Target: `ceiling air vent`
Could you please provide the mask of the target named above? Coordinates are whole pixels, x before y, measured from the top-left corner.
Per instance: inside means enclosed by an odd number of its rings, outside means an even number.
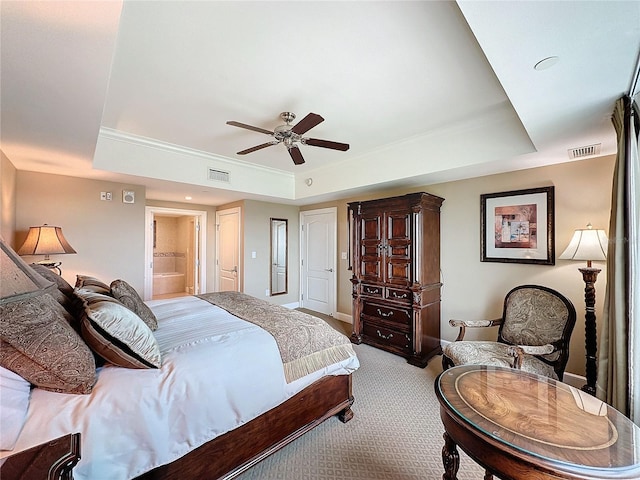
[[[230,173],[225,171],[209,168],[208,171],[208,180],[219,181],[229,183],[230,181]]]
[[[587,157],[600,154],[601,144],[596,144],[592,145],[579,147],[568,150],[569,158],[572,159]]]

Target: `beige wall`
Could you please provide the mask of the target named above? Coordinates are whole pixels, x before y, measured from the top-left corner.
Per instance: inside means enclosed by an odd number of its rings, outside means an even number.
[[[259,298],[263,298],[280,305],[299,302],[299,207],[295,206],[274,203],[246,200],[243,205],[244,215],[243,235],[244,239],[244,292]],[[288,219],[288,279],[287,294],[268,297],[264,294],[269,287],[270,271],[270,218]],[[256,258],[252,258],[252,252],[256,252]]]
[[[52,260],[62,261],[63,277],[73,286],[76,274],[92,275],[108,283],[115,279],[124,279],[139,292],[143,293],[144,271],[144,260],[145,188],[141,186],[22,171],[18,171],[16,185],[16,216],[14,249],[22,244],[30,227],[45,224],[61,226],[65,236],[78,254],[52,256]],[[125,189],[134,191],[136,200],[133,204],[122,203],[122,193]],[[101,191],[112,192],[113,201],[102,201],[99,196]],[[43,260],[41,256],[24,257],[27,262]]]
[[[584,375],[585,354],[584,343],[584,283],[577,269],[584,265],[580,262],[557,260],[555,266],[480,262],[480,194],[549,186],[555,186],[556,259],[566,247],[575,229],[582,228],[590,221],[595,228],[608,229],[612,179],[615,157],[609,156],[551,166],[408,189],[383,191],[333,202],[304,206],[305,210],[337,205],[339,216],[339,251],[347,251],[346,203],[350,201],[372,199],[418,191],[425,191],[445,198],[441,215],[441,263],[443,288],[442,295],[441,331],[443,340],[452,341],[458,332],[447,324],[450,318],[465,319],[496,318],[500,316],[505,292],[514,286],[525,283],[542,284],[558,290],[570,298],[576,308],[578,318],[571,342],[571,352],[567,372]],[[350,273],[344,260],[339,260],[338,285],[338,312],[351,315],[351,294]],[[593,265],[603,269],[596,284],[596,314],[599,321],[602,317],[602,308],[606,277],[606,265],[599,262]],[[469,332],[468,338],[495,338],[495,329],[481,337],[477,332]]]
[[[0,234],[9,245],[13,245],[15,232],[15,215],[16,213],[15,202],[16,176],[17,172],[14,166],[1,150],[0,152]]]

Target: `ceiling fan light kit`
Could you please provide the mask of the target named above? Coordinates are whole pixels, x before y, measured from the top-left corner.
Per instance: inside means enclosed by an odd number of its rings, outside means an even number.
[[[272,136],[274,140],[237,152],[238,155],[244,155],[274,145],[283,143],[287,149],[295,165],[303,164],[305,161],[298,146],[300,144],[344,151],[350,149],[348,144],[313,138],[303,137],[305,133],[325,120],[319,115],[311,112],[295,125],[290,124],[297,116],[291,112],[283,112],[279,115],[285,123],[277,127],[272,131],[238,122],[234,121],[225,122],[229,125],[254,131]]]

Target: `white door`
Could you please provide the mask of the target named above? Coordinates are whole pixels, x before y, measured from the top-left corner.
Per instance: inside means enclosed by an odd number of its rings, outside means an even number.
[[[240,245],[240,207],[229,209],[216,212],[217,237],[216,278],[217,291],[240,291],[240,284],[239,273],[241,268]]]
[[[301,212],[301,259],[302,263],[301,274],[301,306],[311,310],[333,316],[336,311],[336,250],[337,212],[336,208],[328,208]]]

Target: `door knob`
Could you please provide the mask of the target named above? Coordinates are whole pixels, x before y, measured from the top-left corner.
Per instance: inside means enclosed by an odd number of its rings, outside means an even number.
[[[331,268],[327,268],[329,269],[324,269],[326,270],[324,271],[333,272],[333,269]]]

